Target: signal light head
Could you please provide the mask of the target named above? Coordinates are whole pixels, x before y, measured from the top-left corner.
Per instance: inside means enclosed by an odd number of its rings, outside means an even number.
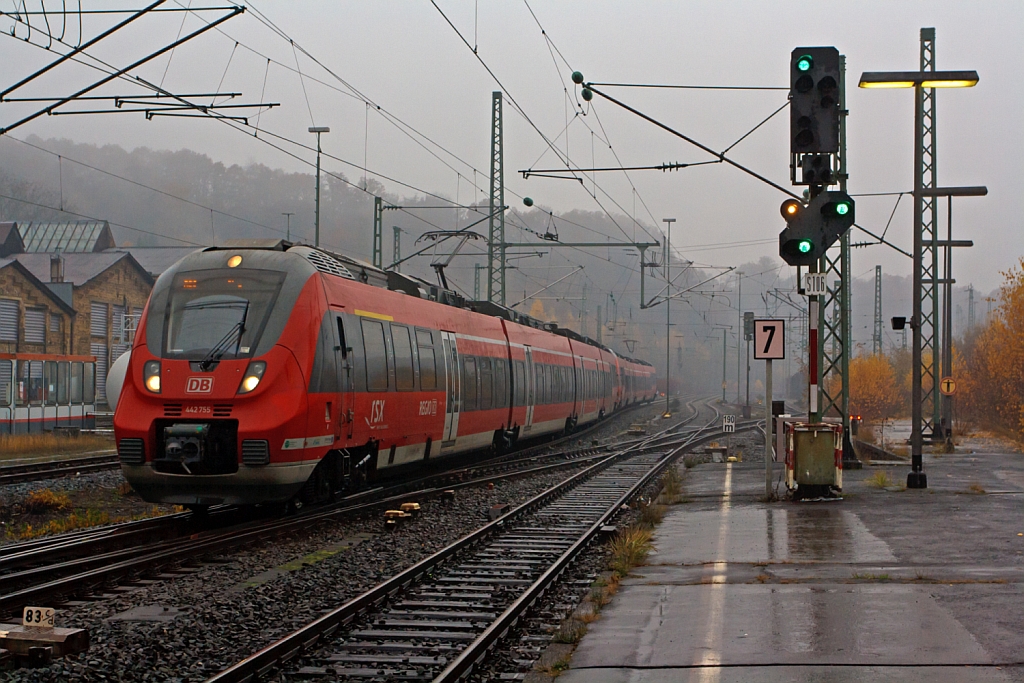
[[[813,246],[812,241],[805,239],[799,241],[798,245],[798,249],[800,252],[805,254],[810,252]]]
[[[780,211],[784,219],[789,219],[796,216],[802,208],[802,204],[796,199],[788,199],[783,202],[780,208]]]
[[[799,57],[796,63],[796,67],[798,71],[803,72],[810,71],[813,67],[813,58],[809,55],[804,55]]]
[[[845,215],[849,213],[850,207],[848,203],[844,202],[840,202],[836,204],[835,212],[839,215]]]

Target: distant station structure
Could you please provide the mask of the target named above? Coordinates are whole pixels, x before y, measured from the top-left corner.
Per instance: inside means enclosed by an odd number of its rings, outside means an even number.
[[[116,359],[130,348],[136,325],[158,274],[196,247],[118,247],[107,221],[74,221],[70,222],[0,222],[0,409],[22,401],[31,402],[36,393],[45,403],[47,362],[60,363],[60,356],[94,357],[96,405],[104,406],[106,371]],[[53,356],[53,361],[36,358]]]

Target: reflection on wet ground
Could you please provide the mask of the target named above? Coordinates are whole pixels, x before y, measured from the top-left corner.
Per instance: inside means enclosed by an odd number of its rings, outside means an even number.
[[[656,550],[645,565],[624,581],[617,595],[578,647],[563,681],[660,683],[670,681],[837,681],[890,680],[913,681],[1008,681],[1007,672],[995,666],[1001,664],[935,596],[935,584],[925,579],[922,568],[901,564],[893,548],[868,528],[854,508],[841,502],[764,504],[756,494],[763,489],[763,471],[755,465],[705,465],[688,472],[686,491],[697,502],[673,507],[655,533]],[[963,567],[950,569],[1000,586],[1008,575],[1019,582],[1023,567]],[[879,504],[893,505],[898,500],[879,497]],[[894,509],[893,525],[901,523]]]

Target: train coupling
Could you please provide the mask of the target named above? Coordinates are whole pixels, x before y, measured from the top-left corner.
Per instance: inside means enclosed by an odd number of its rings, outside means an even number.
[[[199,464],[204,458],[209,429],[209,424],[174,424],[164,428],[164,451],[167,458],[178,462],[191,475],[190,465],[194,466]]]

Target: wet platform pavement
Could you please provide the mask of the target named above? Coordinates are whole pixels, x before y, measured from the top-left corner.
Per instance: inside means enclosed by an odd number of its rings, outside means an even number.
[[[899,681],[1024,681],[1024,535],[1024,465],[1024,454],[926,455],[929,490],[883,490],[867,484],[879,467],[845,472],[844,501],[763,503],[764,475],[762,463],[704,464],[685,472],[685,503],[672,506],[654,536],[656,552],[627,578],[580,643],[560,681],[572,683]],[[895,482],[905,481],[907,467],[888,467]]]

